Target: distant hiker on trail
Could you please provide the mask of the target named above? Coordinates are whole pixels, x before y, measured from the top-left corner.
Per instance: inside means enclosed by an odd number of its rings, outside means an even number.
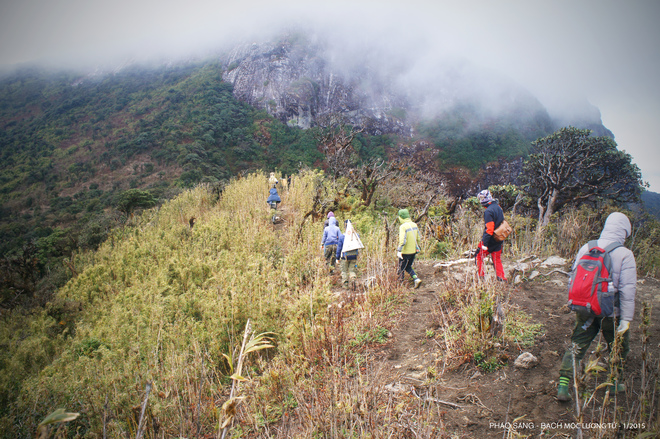
[[[331,273],[334,271],[336,260],[337,245],[342,234],[333,215],[328,218],[328,225],[324,229],[321,246],[323,250],[326,261],[329,264]]]
[[[358,249],[364,248],[357,232],[353,227],[350,220],[345,220],[345,234],[340,237],[337,245],[336,258],[340,261],[340,265],[342,278],[342,284],[345,289],[349,289],[349,282],[355,282],[357,275],[357,267]]]
[[[270,194],[268,198],[267,197],[267,202],[270,206],[273,209],[277,209],[278,205],[281,201],[281,199],[279,195],[275,186],[274,186],[270,189],[269,194]]]
[[[495,269],[497,280],[506,282],[506,279],[501,259],[502,243],[494,238],[494,231],[501,225],[504,220],[504,214],[502,209],[497,202],[492,196],[489,190],[485,189],[478,194],[478,198],[481,204],[484,208],[484,220],[485,226],[482,238],[476,251],[476,259],[478,274],[480,278],[484,277],[484,260],[490,253]]]
[[[411,219],[407,209],[401,209],[398,213],[398,219],[401,224],[399,228],[399,237],[397,251],[397,256],[399,261],[398,274],[401,281],[404,281],[404,271],[409,273],[414,282],[414,288],[418,288],[422,282],[418,277],[412,267],[416,255],[421,249],[421,242],[417,225]]]
[[[276,177],[274,172],[271,172],[270,174],[269,181],[268,179],[269,186],[274,187],[278,183],[278,179]]]
[[[575,364],[579,364],[585,355],[592,341],[601,332],[608,345],[608,350],[611,355],[615,338],[621,341],[620,350],[620,358],[616,365],[619,381],[623,370],[623,364],[629,351],[629,325],[634,316],[637,276],[635,258],[631,250],[622,246],[631,233],[631,224],[626,215],[618,211],[609,215],[598,240],[587,243],[578,251],[573,267],[569,292],[570,297],[572,289],[579,281],[574,274],[585,261],[593,260],[600,253],[609,255],[604,264],[609,267],[609,276],[601,281],[609,281],[606,290],[614,295],[611,299],[612,311],[603,316],[589,315],[576,306],[576,323],[570,340],[575,346]],[[573,378],[573,355],[570,348],[564,355],[561,365],[557,399],[563,401],[570,401],[569,386]],[[618,392],[625,391],[625,384],[614,382],[609,387],[610,392]],[[596,294],[602,297],[607,295]],[[605,302],[602,309],[606,308]]]

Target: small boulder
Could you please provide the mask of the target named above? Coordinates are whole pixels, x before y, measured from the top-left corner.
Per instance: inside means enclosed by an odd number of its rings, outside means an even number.
[[[552,279],[554,280],[546,281],[546,283],[549,283],[555,285],[559,287],[564,287],[565,285],[565,284],[562,280],[558,279]]]
[[[553,256],[549,257],[544,261],[541,264],[542,267],[559,266],[565,266],[567,263],[566,259],[556,256]]]
[[[525,272],[525,271],[529,271],[532,267],[532,265],[528,263],[517,263],[514,267],[514,269]]]
[[[514,361],[514,366],[518,368],[529,369],[537,365],[539,361],[537,357],[528,352],[524,352]]]
[[[385,390],[391,393],[407,393],[408,391],[407,387],[400,383],[392,383],[385,386],[384,387]]]

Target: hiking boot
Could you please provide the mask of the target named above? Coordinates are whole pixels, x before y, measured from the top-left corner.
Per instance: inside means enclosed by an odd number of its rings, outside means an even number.
[[[421,279],[418,278],[414,280],[414,288],[416,289],[420,286],[422,282]]]
[[[626,388],[625,384],[616,382],[612,385],[610,385],[606,388],[608,389],[610,393],[614,393],[625,392]]]
[[[569,393],[569,389],[567,385],[559,385],[557,391],[557,399],[562,402],[567,402],[571,400],[570,394]]]

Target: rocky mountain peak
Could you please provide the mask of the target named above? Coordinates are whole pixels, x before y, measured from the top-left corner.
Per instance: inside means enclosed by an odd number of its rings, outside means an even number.
[[[224,80],[233,84],[235,96],[242,101],[266,111],[278,119],[292,126],[307,128],[317,125],[323,117],[333,114],[341,114],[348,123],[364,128],[372,134],[391,133],[407,136],[412,135],[412,128],[405,120],[405,113],[409,105],[406,99],[392,91],[378,73],[366,66],[347,72],[333,65],[326,52],[323,44],[289,37],[276,42],[243,44],[231,51],[225,62]]]
[[[468,115],[460,127],[465,133],[504,124],[520,131],[525,138],[534,139],[557,128],[570,125],[592,129],[595,135],[611,135],[610,131],[603,127],[598,109],[590,105],[572,105],[572,111],[563,111],[550,116],[547,109],[528,90],[503,75],[477,67],[465,59],[426,56],[412,44],[405,54],[390,52],[386,48],[372,49],[346,37],[340,42],[303,32],[293,32],[265,42],[246,43],[236,46],[221,59],[224,81],[232,84],[235,97],[243,102],[264,110],[284,123],[305,129],[319,125],[323,126],[327,117],[339,115],[344,122],[364,129],[369,135],[392,134],[413,139],[418,122]]]

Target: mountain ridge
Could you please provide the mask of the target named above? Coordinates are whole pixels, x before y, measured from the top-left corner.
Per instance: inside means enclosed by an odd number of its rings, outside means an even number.
[[[528,153],[530,142],[551,132],[555,126],[544,107],[528,92],[505,81],[506,87],[489,87],[472,79],[484,77],[484,72],[470,73],[470,64],[448,65],[437,71],[438,78],[448,78],[455,87],[441,84],[440,79],[422,88],[412,79],[419,68],[413,61],[373,64],[383,57],[381,52],[364,55],[365,63],[342,59],[341,51],[320,39],[295,33],[264,43],[243,44],[210,59],[150,65],[123,63],[109,70],[73,71],[49,71],[35,67],[4,74],[0,81],[0,235],[4,244],[2,253],[22,247],[27,242],[47,237],[58,227],[70,227],[82,220],[88,222],[106,221],[122,191],[133,188],[150,191],[156,198],[167,199],[182,189],[203,182],[217,184],[242,171],[272,167],[291,174],[301,165],[319,166],[323,161],[314,133],[336,114],[345,122],[366,129],[358,138],[360,158],[387,157],[406,151],[424,151],[432,168],[439,170],[463,165],[475,173],[496,160],[517,160]],[[480,102],[481,89],[489,89],[491,100]],[[595,110],[591,122],[605,130]]]

